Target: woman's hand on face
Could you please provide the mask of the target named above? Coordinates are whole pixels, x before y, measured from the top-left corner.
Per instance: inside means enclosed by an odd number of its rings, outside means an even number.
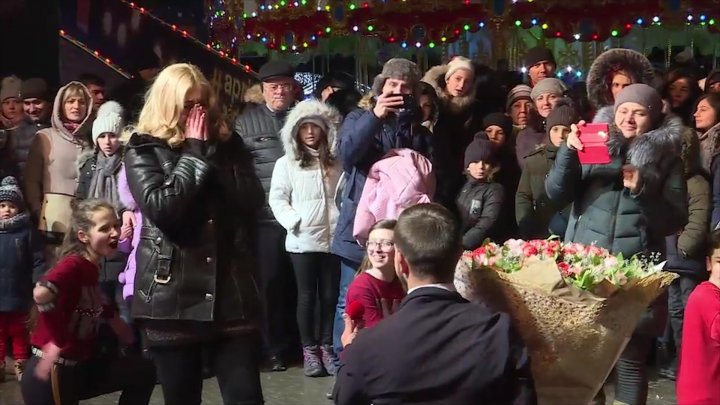
[[[584,147],[583,143],[580,141],[579,136],[580,131],[578,127],[583,126],[587,123],[583,120],[582,120],[576,124],[571,124],[571,130],[567,138],[567,146],[571,149],[579,151],[582,151]]]
[[[207,141],[207,136],[206,113],[202,107],[198,104],[197,104],[191,108],[186,121],[185,137],[189,139],[194,139],[202,141]]]

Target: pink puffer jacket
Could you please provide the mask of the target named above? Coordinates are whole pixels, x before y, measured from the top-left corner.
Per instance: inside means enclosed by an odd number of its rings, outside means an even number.
[[[356,213],[353,230],[353,235],[362,246],[366,243],[370,227],[378,221],[385,219],[396,219],[405,208],[421,203],[430,203],[433,199],[436,187],[436,180],[430,161],[419,153],[409,149],[393,149],[388,152],[385,157],[372,166],[366,180]]]

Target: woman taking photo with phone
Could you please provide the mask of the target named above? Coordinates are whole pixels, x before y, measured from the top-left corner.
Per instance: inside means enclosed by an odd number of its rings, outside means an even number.
[[[201,403],[203,375],[203,350],[207,351],[225,403],[263,404],[259,373],[260,344],[258,330],[259,301],[253,275],[254,263],[251,251],[255,219],[263,202],[263,190],[253,168],[252,159],[238,136],[230,132],[221,120],[210,84],[197,67],[187,64],[175,64],[166,68],[158,75],[149,91],[136,128],[128,143],[124,160],[129,188],[143,218],[139,244],[136,250],[135,292],[132,307],[133,316],[144,337],[156,366],[166,405],[196,405]]]
[[[614,254],[622,253],[626,258],[638,254],[649,256],[665,253],[665,237],[682,229],[688,218],[686,191],[682,162],[680,158],[682,133],[685,129],[678,117],[662,114],[663,103],[660,95],[651,87],[644,84],[633,84],[622,90],[615,99],[615,104],[597,111],[595,123],[609,123],[609,135],[606,143],[611,160],[607,165],[582,165],[578,153],[584,149],[582,130],[585,122],[573,125],[566,143],[559,148],[555,163],[544,182],[548,196],[555,203],[573,203],[565,240],[605,248]],[[641,320],[630,342],[617,363],[618,383],[616,387],[616,401],[623,404],[645,404],[647,395],[647,372],[645,362],[655,335],[661,333],[666,324],[657,311],[649,311],[646,317]],[[604,404],[604,398],[597,398],[598,403]]]

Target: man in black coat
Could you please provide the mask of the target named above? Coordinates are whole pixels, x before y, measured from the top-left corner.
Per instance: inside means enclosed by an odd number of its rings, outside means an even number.
[[[267,198],[269,191],[275,162],[285,154],[279,132],[284,123],[288,111],[294,106],[296,85],[294,78],[294,68],[285,61],[270,61],[261,67],[258,73],[262,94],[263,103],[250,103],[237,118],[234,124],[234,129],[241,137],[253,156],[256,173],[262,184]],[[257,255],[260,263],[261,293],[265,315],[266,326],[264,336],[272,371],[286,371],[284,352],[288,349],[291,326],[295,324],[294,311],[295,304],[288,296],[289,292],[294,290],[292,266],[285,250],[286,231],[275,219],[267,203],[266,203],[259,220]]]
[[[395,267],[399,277],[407,281],[408,293],[397,312],[372,329],[360,332],[355,340],[359,326],[345,316],[344,350],[338,375],[334,398],[338,405],[440,404],[445,405],[492,404],[533,404],[537,402],[526,349],[507,314],[494,312],[465,300],[453,288],[454,269],[462,251],[459,225],[448,210],[436,204],[420,204],[407,209],[400,215],[395,230]]]

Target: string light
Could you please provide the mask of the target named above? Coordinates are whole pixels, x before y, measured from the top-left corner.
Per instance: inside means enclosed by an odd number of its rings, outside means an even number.
[[[94,50],[89,48],[83,43],[70,35],[64,30],[60,29],[59,32],[60,37],[68,41],[84,51],[98,60],[124,77],[128,79],[135,77],[124,70],[119,66],[113,63],[111,59],[102,55],[98,50]]]

